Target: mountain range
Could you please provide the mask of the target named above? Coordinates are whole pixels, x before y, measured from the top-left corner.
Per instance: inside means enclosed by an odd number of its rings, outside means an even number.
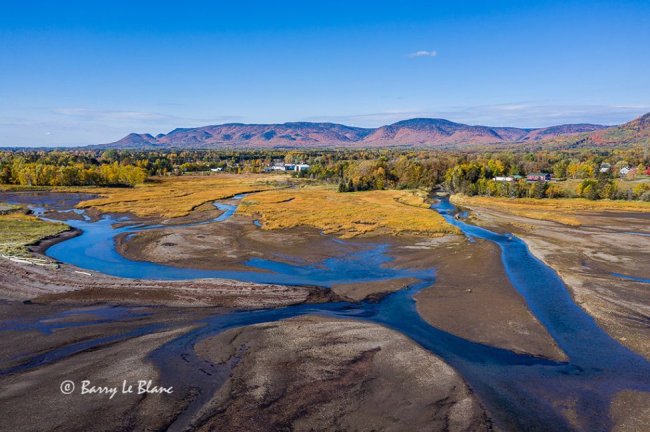
[[[333,123],[294,122],[279,124],[251,124],[233,123],[192,128],[178,128],[166,134],[153,135],[132,133],[116,142],[92,146],[92,148],[147,149],[185,148],[189,149],[226,148],[295,148],[340,147],[362,148],[373,147],[461,147],[465,145],[483,145],[505,143],[551,142],[593,144],[624,144],[650,139],[650,113],[623,125],[610,127],[592,124],[569,124],[540,128],[495,127],[462,124],[443,119],[415,118],[376,128],[362,128]]]

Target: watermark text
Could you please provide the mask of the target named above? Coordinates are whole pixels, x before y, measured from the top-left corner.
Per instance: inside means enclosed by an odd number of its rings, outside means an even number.
[[[71,380],[66,380],[61,382],[60,389],[61,393],[65,395],[75,394],[86,395],[106,395],[108,399],[112,399],[117,395],[126,395],[131,394],[135,395],[150,394],[173,394],[173,386],[166,387],[153,384],[153,380],[140,380],[133,382],[129,382],[124,379],[120,385],[98,385],[94,384],[89,380],[83,380],[77,383]]]

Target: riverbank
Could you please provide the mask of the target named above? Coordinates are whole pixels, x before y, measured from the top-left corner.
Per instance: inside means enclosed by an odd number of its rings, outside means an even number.
[[[267,259],[294,265],[314,265],[332,257],[354,256],[373,244],[386,244],[392,261],[384,265],[404,269],[436,269],[436,283],[416,296],[418,311],[425,320],[438,328],[469,340],[533,355],[560,360],[567,358],[527,307],[526,303],[511,285],[500,261],[498,248],[488,242],[469,243],[462,236],[428,237],[399,236],[376,236],[340,242],[331,236],[323,236],[314,228],[298,227],[289,229],[261,230],[246,216],[236,214],[225,222],[142,232],[130,237],[120,236],[117,241],[117,249],[129,259],[182,267],[196,267],[209,270],[251,270],[243,264],[251,259]],[[340,297],[355,301],[376,298],[403,289],[417,280],[412,278],[391,279],[337,284],[332,286],[332,291]]]
[[[613,211],[573,210],[570,217],[579,222],[574,226],[552,221],[535,219],[506,210],[500,210],[494,205],[487,207],[478,202],[462,201],[471,211],[470,222],[501,232],[511,232],[523,239],[535,256],[557,271],[569,288],[575,302],[588,312],[610,334],[623,344],[650,359],[650,328],[645,324],[650,313],[650,302],[647,294],[648,284],[614,275],[625,275],[640,278],[650,278],[647,265],[650,259],[650,248],[648,244],[650,213],[633,211]]]
[[[28,246],[36,243],[45,238],[53,237],[69,229],[67,226],[61,223],[53,223],[45,222],[30,214],[27,214],[27,209],[18,208],[13,211],[0,214],[0,256],[29,257]]]
[[[511,284],[501,262],[499,248],[494,244],[484,240],[470,241],[462,236],[449,236],[441,239],[425,240],[415,243],[400,242],[392,248],[391,254],[395,260],[393,264],[401,267],[420,268],[432,266],[436,268],[436,282],[432,287],[423,290],[415,296],[418,314],[430,324],[465,339],[518,352],[559,360],[566,360],[566,356],[544,327],[530,311],[525,301]]]
[[[163,281],[117,278],[63,264],[56,268],[45,267],[15,262],[3,259],[0,274],[0,299],[47,304],[93,304],[156,305],[195,307],[214,306],[245,309],[249,309],[284,306],[309,302],[319,302],[330,301],[337,298],[330,291],[323,288],[250,283],[223,279],[199,279],[188,281]]]

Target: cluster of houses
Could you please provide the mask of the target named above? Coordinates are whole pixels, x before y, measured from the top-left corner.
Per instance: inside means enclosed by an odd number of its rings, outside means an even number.
[[[537,181],[547,182],[551,180],[551,174],[547,173],[533,173],[527,175],[526,180],[532,182],[539,182]]]
[[[547,182],[552,180],[551,174],[547,173],[531,173],[526,176],[526,181],[531,182]],[[625,166],[619,169],[618,173],[620,177],[635,177],[638,170],[634,167]],[[513,176],[497,176],[493,179],[498,182],[515,182],[521,180],[522,176],[515,175]],[[604,162],[599,166],[599,172],[604,174],[609,173],[612,169],[611,164]],[[650,175],[650,166],[647,170],[647,174]]]
[[[286,172],[297,172],[306,171],[310,169],[310,165],[306,164],[299,164],[277,163],[272,164],[274,165],[269,166],[264,169],[265,172],[281,171]]]
[[[299,164],[279,163],[275,163],[264,168],[264,172],[275,172],[279,171],[284,172],[297,172],[308,171],[311,165],[305,164]],[[225,171],[223,167],[210,168],[210,172],[220,172]]]
[[[547,173],[531,173],[526,176],[526,181],[532,182],[536,182],[540,181],[543,182],[547,182],[551,180],[551,175]],[[500,182],[515,182],[521,180],[523,177],[519,175],[515,175],[513,176],[500,176],[494,177],[494,180]]]
[[[629,177],[634,178],[639,174],[643,174],[650,175],[650,167],[646,167],[645,172],[642,170],[640,170],[636,167],[624,166],[619,169],[618,174],[621,177]],[[602,173],[608,173],[612,168],[611,164],[605,162],[600,165],[599,172]]]
[[[627,166],[622,168],[619,171],[619,176],[622,177],[626,177],[635,178],[638,173],[638,169],[635,167],[631,167]]]

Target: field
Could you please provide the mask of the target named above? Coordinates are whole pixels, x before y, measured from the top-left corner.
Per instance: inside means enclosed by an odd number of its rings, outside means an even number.
[[[477,206],[504,211],[514,215],[539,220],[547,220],[573,226],[580,226],[580,222],[575,216],[578,212],[587,211],[619,211],[650,212],[650,203],[638,201],[606,200],[589,200],[580,198],[542,199],[524,198],[514,199],[495,197],[488,197],[453,195],[450,201],[456,205],[469,207]]]
[[[18,256],[27,255],[27,251],[26,246],[36,242],[42,238],[55,235],[66,230],[67,226],[61,223],[51,223],[42,221],[34,216],[28,215],[18,211],[5,214],[0,214],[0,255]]]
[[[224,174],[215,176],[190,176],[157,178],[150,182],[130,188],[103,188],[81,189],[85,192],[101,194],[101,198],[80,202],[77,207],[82,208],[95,208],[103,212],[124,213],[131,213],[140,217],[161,217],[170,218],[186,216],[195,208],[207,202],[230,197],[237,194],[268,190],[286,186],[287,176],[259,175],[232,175]]]
[[[434,236],[457,232],[455,228],[447,223],[439,214],[428,209],[428,205],[423,197],[409,191],[382,190],[376,191],[340,193],[331,188],[319,186],[269,191],[253,194],[244,199],[238,211],[261,220],[263,229],[271,230],[301,226],[310,226],[329,234],[335,234],[343,238],[348,238],[366,234],[388,234],[393,235],[408,234]]]

